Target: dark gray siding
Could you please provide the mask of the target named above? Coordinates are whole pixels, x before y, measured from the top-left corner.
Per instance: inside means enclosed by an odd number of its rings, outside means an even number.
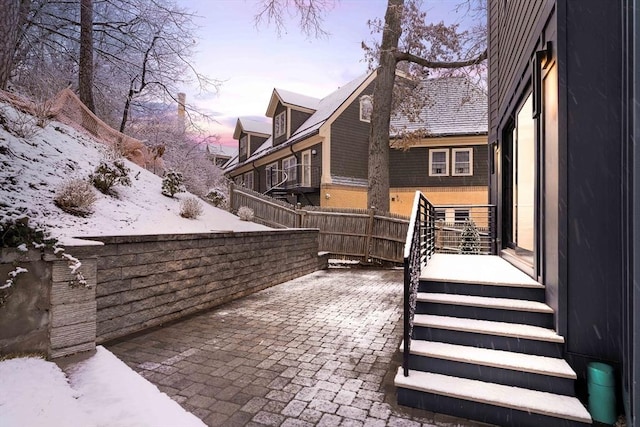
[[[535,46],[540,26],[544,24],[543,16],[553,6],[554,0],[537,0],[517,1],[489,0],[489,13],[493,15],[489,23],[489,65],[492,70],[489,74],[489,89],[493,96],[489,96],[489,141],[495,141],[498,119],[505,113],[500,108],[505,106],[513,95],[516,86],[521,83],[520,78],[527,65]]]
[[[429,176],[428,166],[429,162],[429,148],[451,148],[446,146],[436,147],[415,147],[407,150],[391,149],[390,154],[390,187],[452,187],[475,186],[488,186],[488,175],[487,144],[477,146],[458,146],[454,148],[466,148],[473,147],[473,176],[455,176],[439,177]],[[450,153],[450,162],[452,157]]]
[[[268,138],[254,135],[251,135],[249,139],[250,151],[250,155],[252,155]]]
[[[621,314],[621,240],[619,219],[621,215],[621,170],[620,118],[622,62],[620,30],[621,2],[605,2],[593,0],[566,1],[566,61],[567,89],[570,94],[567,99],[567,165],[569,186],[567,197],[569,224],[567,228],[569,247],[567,261],[569,309],[567,346],[569,351],[602,359],[618,360],[620,352]]]
[[[366,122],[360,121],[359,116],[360,110],[359,97],[354,100],[334,122],[331,127],[331,175],[354,178],[367,179],[368,173],[368,142],[370,125]],[[373,90],[373,82],[360,95],[371,94]]]
[[[291,112],[291,134],[294,134],[300,127],[311,115],[311,114],[304,112],[292,109]]]
[[[558,70],[558,145],[546,146],[541,140],[540,154],[557,153],[557,162],[553,171],[542,161],[538,162],[539,174],[538,248],[548,248],[541,254],[540,273],[557,308],[557,329],[565,336],[567,357],[580,376],[584,376],[587,362],[592,360],[621,361],[622,323],[622,240],[620,222],[621,215],[622,157],[620,139],[622,124],[621,112],[622,98],[621,2],[596,0],[549,0],[515,1],[489,0],[489,95],[490,141],[497,141],[500,148],[508,117],[513,114],[518,102],[530,89],[531,59],[535,50],[541,48],[540,41],[551,40]],[[491,197],[501,210],[501,178],[497,173],[492,176]]]

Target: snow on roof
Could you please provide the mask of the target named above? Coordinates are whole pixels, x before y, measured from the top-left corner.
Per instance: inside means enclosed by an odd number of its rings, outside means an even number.
[[[395,115],[391,121],[392,134],[396,135],[405,132],[424,131],[431,136],[470,135],[475,134],[486,134],[488,129],[487,118],[488,101],[486,95],[465,77],[443,77],[424,80],[416,90],[424,91],[426,102],[416,121],[412,122],[405,115]]]
[[[279,100],[285,105],[301,107],[305,109],[316,110],[320,100],[316,98],[278,88],[274,88],[267,110],[266,115],[271,118],[275,113],[275,109]]]
[[[326,123],[331,117],[357,89],[371,77],[372,73],[365,73],[318,101],[316,110],[290,137],[287,141],[274,147],[272,138],[267,139],[255,152],[252,156],[247,159],[244,163],[253,161],[276,150],[291,144],[312,135],[318,131],[322,125]],[[228,164],[225,169],[229,171],[239,164],[237,163],[233,165]]]
[[[249,133],[253,133],[265,135],[270,135],[272,131],[272,125],[270,121],[266,122],[263,119],[262,121],[249,118],[238,118],[237,121],[233,136],[235,140],[239,139],[241,132]]]
[[[211,155],[222,156],[231,158],[238,154],[238,146],[233,146],[218,144],[210,144],[208,148]]]

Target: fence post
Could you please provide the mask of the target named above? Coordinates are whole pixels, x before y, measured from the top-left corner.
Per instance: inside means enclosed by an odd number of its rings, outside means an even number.
[[[369,210],[369,219],[365,246],[364,251],[365,249],[364,256],[365,262],[369,262],[369,260],[371,253],[371,245],[373,229],[374,222],[375,216],[375,207],[372,206]]]
[[[233,181],[229,183],[229,204],[228,208],[229,212],[233,212],[234,201],[234,197],[235,185]]]

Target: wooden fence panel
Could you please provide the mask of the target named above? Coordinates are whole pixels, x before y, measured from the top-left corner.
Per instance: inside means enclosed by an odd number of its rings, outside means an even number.
[[[236,212],[242,205],[251,208],[254,213],[254,217],[256,221],[265,225],[276,228],[297,228],[299,224],[298,214],[294,206],[283,202],[275,201],[274,199],[246,189],[241,190],[232,186],[231,190],[230,205],[231,211]]]

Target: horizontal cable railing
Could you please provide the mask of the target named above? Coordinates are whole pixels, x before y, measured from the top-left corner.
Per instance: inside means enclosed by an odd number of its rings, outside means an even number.
[[[495,239],[496,210],[494,205],[434,205],[435,217],[435,252],[440,253],[458,254],[462,253],[485,254],[496,254]]]

